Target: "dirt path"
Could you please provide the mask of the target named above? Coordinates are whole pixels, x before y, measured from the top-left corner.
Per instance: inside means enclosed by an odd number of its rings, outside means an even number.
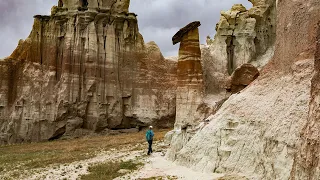
[[[154,148],[158,151],[149,156],[145,156],[145,151],[141,150],[133,150],[137,147],[129,147],[119,151],[115,149],[109,151],[101,152],[95,157],[90,159],[75,162],[67,164],[54,165],[46,168],[38,169],[32,171],[29,176],[27,175],[21,179],[32,180],[53,180],[51,179],[60,180],[74,180],[79,179],[80,176],[88,173],[88,169],[91,165],[112,161],[120,161],[135,160],[139,159],[139,161],[144,163],[145,165],[137,171],[115,179],[120,180],[134,180],[158,177],[158,178],[162,177],[162,179],[175,179],[198,180],[212,180],[220,177],[223,175],[215,174],[207,174],[194,171],[185,167],[179,166],[171,162],[166,160],[164,156],[166,150],[164,146],[160,143],[156,143]]]
[[[51,167],[48,168],[35,170],[36,173],[30,177],[24,178],[27,180],[39,180],[37,179],[46,180],[51,180],[53,179],[58,180],[62,180],[66,179],[71,180],[75,180],[82,175],[87,174],[88,172],[88,167],[92,166],[92,165],[110,161],[117,160],[116,161],[124,159],[134,159],[137,157],[141,156],[141,151],[126,152],[108,151],[106,152],[102,152],[97,156],[93,158],[64,165],[58,165]]]
[[[159,180],[162,177],[163,180],[168,179],[173,179],[194,180],[213,180],[223,176],[222,174],[212,174],[197,172],[185,167],[177,165],[174,163],[165,159],[162,153],[155,153],[146,159],[146,163],[144,167],[138,171],[131,174],[127,175],[126,176],[117,178],[116,180],[130,180],[145,179],[153,177],[158,177]]]

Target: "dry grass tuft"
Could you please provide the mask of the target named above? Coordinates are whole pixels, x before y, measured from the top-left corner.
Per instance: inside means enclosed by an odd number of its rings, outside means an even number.
[[[53,164],[62,164],[69,163],[94,157],[98,152],[105,151],[112,149],[121,149],[128,145],[134,145],[145,142],[145,132],[138,132],[140,133],[123,134],[112,136],[102,136],[88,137],[70,140],[65,140],[49,142],[25,144],[2,146],[0,146],[0,172],[3,171],[9,172],[15,170],[27,170],[37,168],[43,168]],[[165,134],[169,130],[160,130],[155,132],[155,140],[162,140]]]
[[[96,166],[89,167],[89,174],[81,176],[81,180],[111,180],[117,177],[119,177],[125,175],[126,173],[119,172],[119,170],[128,170],[128,173],[136,170],[144,164],[140,162],[136,163],[131,160],[130,161],[118,162],[110,162],[102,164],[94,165]]]
[[[173,176],[167,176],[165,177],[159,176],[155,177],[143,178],[137,179],[140,180],[177,180],[178,178],[179,177]]]

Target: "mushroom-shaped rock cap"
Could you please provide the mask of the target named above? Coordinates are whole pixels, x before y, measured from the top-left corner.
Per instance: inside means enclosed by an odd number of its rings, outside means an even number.
[[[181,42],[182,39],[184,35],[188,33],[188,32],[197,28],[200,26],[201,26],[201,25],[200,21],[195,21],[188,24],[188,25],[181,29],[174,35],[172,39],[173,43],[173,45],[177,44],[177,43]]]

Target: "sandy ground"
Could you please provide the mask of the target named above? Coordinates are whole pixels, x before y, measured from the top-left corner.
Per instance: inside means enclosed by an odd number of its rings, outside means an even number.
[[[74,180],[79,179],[80,176],[88,173],[88,167],[92,166],[92,165],[111,161],[130,160],[138,160],[146,164],[138,170],[122,177],[115,178],[118,180],[136,180],[149,178],[153,178],[160,179],[161,176],[163,180],[164,179],[174,179],[197,180],[212,180],[220,177],[223,175],[215,174],[207,174],[199,172],[194,171],[185,167],[180,166],[176,164],[165,159],[164,154],[165,156],[166,148],[162,143],[155,143],[154,148],[156,152],[149,156],[147,156],[145,150],[140,150],[132,151],[137,147],[132,146],[119,151],[115,149],[109,151],[101,152],[95,157],[90,159],[74,162],[70,164],[65,164],[55,165],[45,168],[38,169],[34,170],[23,178],[20,179],[33,180],[53,180],[51,179],[60,180]]]
[[[162,179],[173,179],[194,180],[213,180],[223,176],[222,174],[208,174],[194,171],[188,168],[181,166],[177,165],[174,163],[165,159],[163,154],[162,152],[158,152],[153,154],[148,158],[146,159],[146,163],[144,167],[138,171],[122,177],[117,178],[116,180],[135,180],[148,178],[153,177],[162,177]]]
[[[25,178],[25,179],[30,180],[39,180],[37,179],[46,180],[62,180],[66,179],[71,180],[76,180],[80,175],[87,174],[88,172],[88,167],[93,166],[91,165],[110,161],[114,160],[118,160],[122,159],[126,157],[130,159],[134,159],[135,157],[140,155],[140,152],[136,151],[132,152],[126,152],[128,153],[122,152],[118,153],[110,151],[106,152],[104,152],[97,156],[93,158],[68,164],[52,167],[45,169],[37,170],[38,173],[30,177]]]

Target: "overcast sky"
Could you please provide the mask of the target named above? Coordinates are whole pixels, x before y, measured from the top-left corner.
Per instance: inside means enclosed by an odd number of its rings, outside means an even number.
[[[160,46],[161,50],[165,56],[177,56],[178,52],[177,51],[179,45],[173,46],[171,40],[172,36],[181,28],[188,24],[190,22],[198,20],[201,21],[202,26],[200,28],[201,43],[204,43],[207,35],[213,36],[215,32],[214,28],[219,19],[221,10],[227,10],[231,8],[233,4],[241,3],[247,7],[251,7],[251,3],[246,0],[131,0],[131,4],[130,11],[138,14],[139,27],[142,35],[144,36],[145,42],[154,41]],[[48,15],[52,6],[57,4],[58,0],[0,0],[0,52],[0,58],[2,58],[10,55],[17,45],[19,39],[25,39],[29,34],[31,30],[33,22],[33,15],[38,14]]]

